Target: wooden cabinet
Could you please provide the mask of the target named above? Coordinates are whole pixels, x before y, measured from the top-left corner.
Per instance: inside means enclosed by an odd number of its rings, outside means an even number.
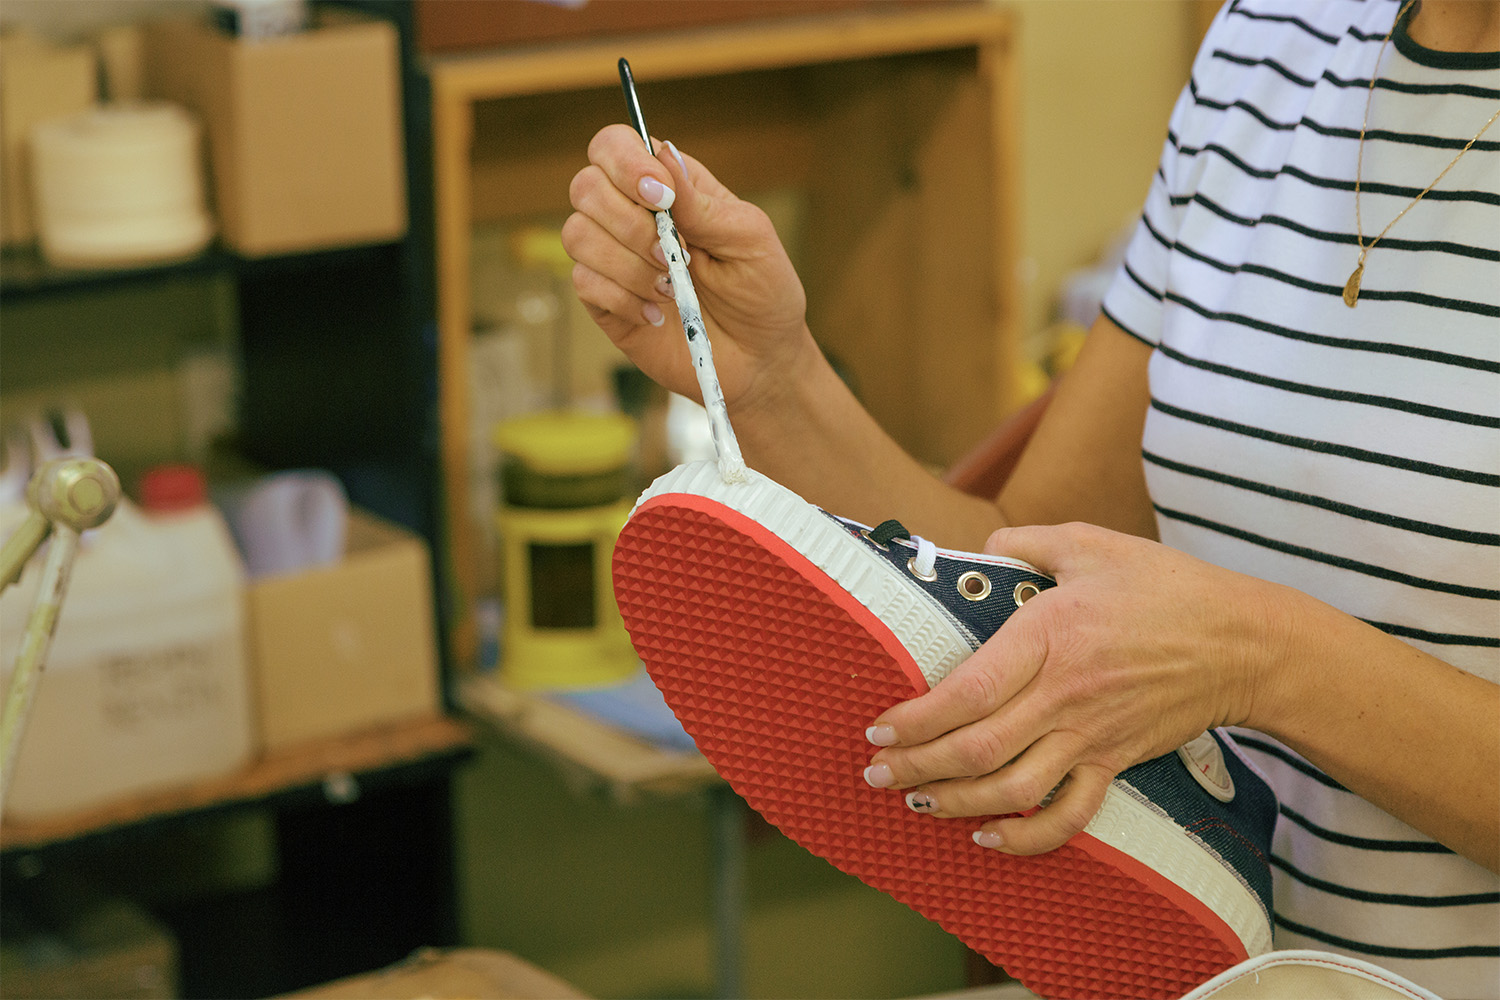
[[[809,296],[809,322],[823,347],[843,360],[865,404],[898,441],[926,463],[945,466],[978,441],[1018,401],[1014,375],[1020,342],[1015,270],[1015,88],[1011,22],[1005,12],[983,3],[932,3],[746,25],[441,58],[428,66],[432,91],[437,269],[440,446],[452,594],[450,650],[460,668],[474,659],[474,634],[466,618],[477,581],[477,537],[467,504],[469,447],[468,353],[472,329],[471,246],[474,225],[566,215],[569,184],[595,131],[625,115],[615,64],[622,55],[630,60],[651,129],[703,161],[736,192],[794,189],[805,206],[800,245],[794,249]]]

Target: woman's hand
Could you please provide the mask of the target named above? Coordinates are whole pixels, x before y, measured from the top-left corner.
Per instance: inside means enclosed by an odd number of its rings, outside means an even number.
[[[817,352],[805,323],[806,295],[767,215],[757,207],[736,197],[698,162],[679,153],[670,143],[658,143],[656,158],[648,154],[638,133],[621,124],[601,129],[589,145],[589,165],[574,177],[569,193],[575,210],[562,228],[563,244],[574,261],[573,282],[578,295],[598,325],[647,375],[672,390],[696,399],[699,394],[659,245],[653,210],[668,206],[689,255],[690,269],[710,336],[722,389],[732,411],[743,412],[760,388],[776,387]]]
[[[984,551],[1027,560],[1059,583],[1026,602],[987,643],[930,692],[886,711],[870,730],[871,741],[885,747],[874,755],[866,779],[877,786],[911,790],[906,799],[914,809],[948,817],[1023,813],[1034,809],[1061,783],[1050,803],[1034,814],[989,821],[976,840],[1013,853],[1029,854],[1052,850],[1083,829],[1096,813],[1115,774],[1136,763],[1162,755],[1212,727],[1249,721],[1266,663],[1281,655],[1288,635],[1281,600],[1285,589],[1216,567],[1158,543],[1084,524],[1004,528],[991,535]]]

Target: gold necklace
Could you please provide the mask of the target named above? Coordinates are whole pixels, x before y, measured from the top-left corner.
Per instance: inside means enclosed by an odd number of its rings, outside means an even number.
[[[1354,192],[1357,238],[1359,253],[1356,266],[1345,285],[1342,299],[1349,308],[1355,308],[1359,296],[1366,256],[1400,219],[1440,182],[1459,160],[1500,116],[1500,110],[1496,111],[1478,132],[1462,148],[1432,182],[1412,199],[1368,245],[1364,245],[1360,205],[1362,162],[1370,106],[1374,91],[1377,72],[1390,38],[1408,10],[1416,0],[1406,0],[1398,13],[1391,30],[1383,40],[1371,77],[1360,135]]]

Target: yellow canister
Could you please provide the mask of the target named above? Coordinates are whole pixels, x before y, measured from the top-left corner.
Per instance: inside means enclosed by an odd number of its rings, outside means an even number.
[[[491,438],[500,458],[500,504],[496,514],[506,613],[501,660],[506,681],[517,688],[572,688],[609,683],[627,678],[639,665],[614,600],[610,570],[612,549],[631,507],[631,465],[637,434],[634,422],[624,415],[559,412],[530,415],[497,424]]]

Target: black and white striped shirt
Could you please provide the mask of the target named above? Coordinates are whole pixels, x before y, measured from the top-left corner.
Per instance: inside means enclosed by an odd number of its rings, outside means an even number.
[[[1377,55],[1398,11],[1396,0],[1234,0],[1215,20],[1174,113],[1162,160],[1126,260],[1104,303],[1109,318],[1153,347],[1143,459],[1162,541],[1214,563],[1300,589],[1476,675],[1500,683],[1500,121],[1368,254],[1358,308],[1348,309],[1340,295],[1357,259],[1354,183],[1369,80],[1377,72],[1363,156],[1361,207],[1366,244],[1430,182],[1500,106],[1500,53],[1458,54],[1423,50],[1398,28],[1376,72]],[[1500,880],[1344,789],[1288,749],[1258,733],[1241,741],[1271,779],[1283,804],[1274,847],[1276,945],[1345,952],[1370,960],[1454,1000],[1500,994]]]

